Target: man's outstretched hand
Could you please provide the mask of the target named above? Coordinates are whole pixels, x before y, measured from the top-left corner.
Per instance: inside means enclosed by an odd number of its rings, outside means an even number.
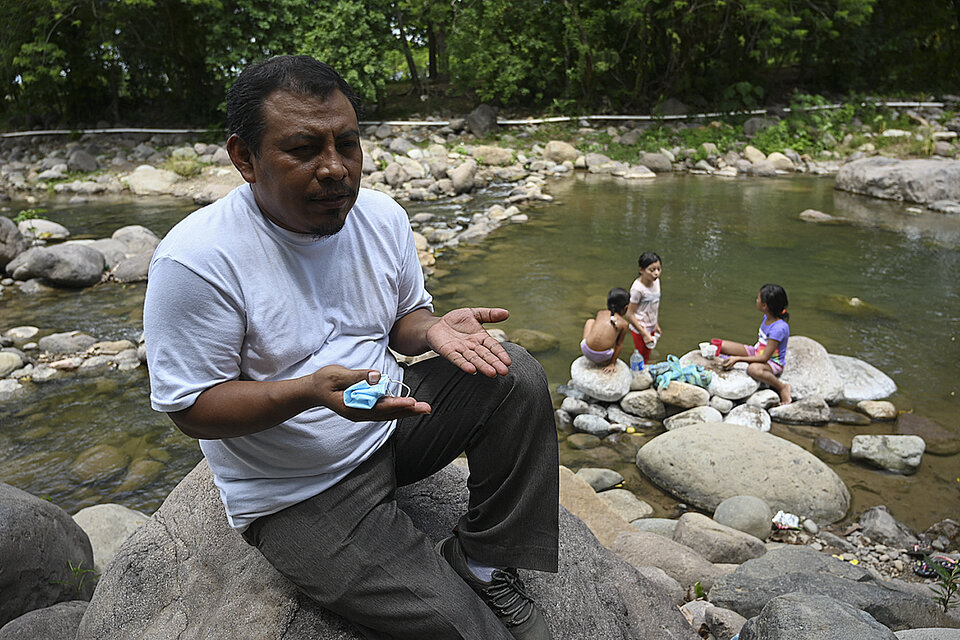
[[[489,377],[507,374],[511,359],[499,342],[487,333],[481,324],[492,322],[501,322],[509,317],[508,310],[497,308],[462,308],[448,312],[427,330],[426,336],[429,347],[470,375],[479,372]]]

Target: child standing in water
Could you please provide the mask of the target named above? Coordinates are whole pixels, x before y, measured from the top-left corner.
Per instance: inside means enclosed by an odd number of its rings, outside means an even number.
[[[765,284],[759,291],[756,301],[757,309],[764,314],[759,329],[757,343],[752,346],[726,340],[712,340],[718,347],[718,353],[731,356],[722,363],[723,368],[729,370],[737,362],[749,362],[747,373],[753,378],[767,385],[778,393],[783,405],[792,403],[791,386],[780,381],[778,377],[782,372],[786,361],[787,345],[790,333],[788,322],[789,314],[786,309],[788,303],[787,294],[781,286],[774,284]]]
[[[610,290],[607,299],[607,309],[598,312],[595,319],[588,319],[584,326],[581,348],[583,355],[596,364],[603,366],[603,372],[614,372],[628,324],[624,317],[629,300],[629,294],[625,289],[617,287]]]
[[[655,346],[662,332],[658,320],[659,307],[661,292],[659,279],[662,271],[662,260],[656,253],[647,251],[638,258],[639,275],[630,288],[630,298],[627,315],[635,348],[643,357],[645,362],[649,360],[651,351]]]

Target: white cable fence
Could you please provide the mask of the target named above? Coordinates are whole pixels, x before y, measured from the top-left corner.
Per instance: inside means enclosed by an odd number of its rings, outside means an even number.
[[[647,122],[706,119],[719,117],[752,116],[768,115],[772,113],[790,113],[795,110],[787,107],[780,109],[761,109],[689,114],[661,115],[600,115],[560,116],[541,118],[519,119],[498,119],[497,124],[502,126],[533,125],[552,123],[591,121],[634,121]],[[36,136],[103,134],[174,134],[197,133],[201,134],[223,132],[223,128],[197,129],[121,128],[96,128],[79,130],[57,129],[23,131],[0,133],[0,139]],[[450,120],[382,120],[378,121],[360,121],[360,126],[381,125],[423,127],[441,127],[450,125]],[[872,106],[894,108],[943,108],[947,105],[943,102],[897,101],[860,102],[861,107]],[[837,110],[846,105],[842,103],[798,108],[797,111]]]

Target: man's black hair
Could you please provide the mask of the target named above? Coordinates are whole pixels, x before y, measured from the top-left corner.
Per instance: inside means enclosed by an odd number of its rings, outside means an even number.
[[[265,127],[263,104],[267,97],[275,91],[284,90],[299,94],[327,98],[336,91],[340,91],[348,99],[359,119],[360,105],[356,95],[344,79],[329,65],[306,55],[283,55],[253,63],[242,72],[227,94],[227,121],[228,135],[236,134],[250,149],[254,155],[259,156],[261,142]]]

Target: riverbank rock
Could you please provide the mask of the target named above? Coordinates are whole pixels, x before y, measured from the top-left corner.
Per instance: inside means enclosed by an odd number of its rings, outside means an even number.
[[[701,513],[689,512],[684,514],[679,518],[674,534],[673,540],[698,552],[712,563],[739,564],[747,560],[761,556],[767,551],[762,541],[751,535],[719,523]]]
[[[896,407],[893,403],[886,401],[879,400],[877,401],[862,401],[857,403],[857,407],[865,413],[871,420],[878,421],[889,421],[897,419],[898,413]]]
[[[959,623],[941,612],[932,599],[897,581],[880,580],[864,568],[802,546],[787,546],[768,551],[765,555],[742,564],[731,574],[720,578],[709,591],[709,601],[717,606],[733,610],[747,618],[760,615],[764,606],[773,598],[791,593],[827,596],[867,612],[879,622],[894,630],[930,626],[957,627]]]
[[[761,540],[765,540],[770,534],[773,514],[765,501],[751,495],[737,495],[723,500],[717,507],[712,518],[719,523],[751,535]]]
[[[828,404],[837,404],[844,399],[844,383],[827,351],[819,342],[804,336],[791,336],[788,343],[787,362],[781,377],[782,381],[791,385],[794,398],[801,398],[814,395],[822,397]]]
[[[170,170],[158,169],[148,165],[141,165],[129,174],[120,178],[121,183],[125,184],[134,194],[142,196],[147,195],[162,195],[170,193],[174,184],[180,180],[180,176]]]
[[[896,392],[897,386],[891,378],[875,367],[859,359],[849,356],[829,354],[829,356],[841,379],[843,388],[843,398],[845,402],[856,403],[862,401],[868,401],[879,400],[891,396]]]
[[[88,602],[80,600],[61,602],[51,606],[29,612],[0,627],[0,640],[51,640],[70,639],[74,638],[85,610],[88,606]]]
[[[632,373],[628,365],[622,361],[618,361],[615,371],[611,373],[605,373],[601,367],[581,356],[571,364],[571,377],[575,386],[593,398],[601,401],[610,402],[618,401],[629,392],[632,380]],[[624,411],[631,412],[625,406]]]
[[[905,549],[918,542],[916,535],[905,525],[894,518],[890,513],[887,507],[883,505],[879,505],[866,510],[860,517],[858,521],[861,527],[861,532],[872,541],[901,549]]]
[[[619,534],[610,546],[617,555],[636,568],[647,567],[658,567],[675,580],[686,590],[699,581],[706,590],[730,570],[713,564],[701,554],[690,548],[658,533],[636,530]],[[649,638],[663,637],[656,635]],[[602,636],[589,635],[597,638]]]
[[[67,513],[52,503],[4,483],[0,483],[0,583],[0,627],[26,613],[59,603],[79,599],[88,600],[93,593],[95,581],[90,574],[77,574],[70,568],[92,569],[94,564],[91,545],[86,535]]]
[[[92,546],[95,570],[102,573],[113,558],[121,545],[137,528],[148,520],[149,516],[118,504],[97,504],[81,509],[72,518],[86,533]]]
[[[772,419],[782,423],[795,424],[818,425],[825,424],[831,417],[830,408],[823,398],[816,394],[804,397],[787,405],[782,405],[770,408],[769,415]]]
[[[156,514],[124,544],[104,575],[81,623],[76,640],[126,639],[132,636],[258,639],[339,640],[363,637],[352,625],[315,605],[270,566],[260,554],[227,525],[219,495],[205,461],[200,463],[172,492]],[[686,640],[696,640],[696,636],[660,588],[601,546],[583,523],[562,508],[560,523],[560,573],[523,572],[524,583],[539,605],[555,637],[649,638],[666,636]],[[466,470],[453,464],[437,474],[398,492],[401,506],[431,539],[437,540],[446,535],[466,506]],[[596,585],[610,585],[610,589],[598,589]]]
[[[671,430],[681,428],[687,426],[708,422],[723,422],[723,417],[719,411],[709,406],[698,406],[674,415],[664,420],[664,425],[666,429]]]
[[[723,423],[707,423],[667,432],[654,438],[641,448],[637,456],[637,467],[656,485],[685,502],[712,513],[724,499],[737,495],[752,495],[765,501],[772,510],[782,510],[823,522],[835,522],[844,517],[850,505],[850,495],[846,486],[833,470],[815,456],[789,441],[739,425]]]
[[[862,460],[876,467],[897,473],[912,474],[916,472],[920,465],[925,446],[924,440],[918,436],[912,435],[903,436],[889,435],[859,435],[852,437],[851,458],[855,460]]]
[[[901,160],[879,156],[874,156],[847,163],[841,167],[836,177],[835,188],[853,193],[879,198],[925,204],[941,200],[960,201],[960,160],[950,160],[937,158]]]
[[[683,355],[680,359],[681,366],[686,366],[691,364],[702,366],[711,372],[711,381],[707,388],[710,395],[733,401],[739,401],[749,397],[758,390],[760,383],[746,374],[747,364],[737,363],[731,370],[724,370],[720,365],[721,360],[715,359],[709,360],[701,356],[698,350],[693,350]]]
[[[771,426],[771,418],[767,411],[759,406],[748,404],[746,403],[735,407],[723,418],[723,422],[745,426],[758,431],[766,432],[770,430]]]
[[[848,604],[827,596],[796,593],[790,593],[771,599],[756,617],[747,621],[742,628],[739,636],[740,640],[834,640],[840,638],[847,640],[896,640],[897,636],[893,631],[878,622],[869,614]]]

